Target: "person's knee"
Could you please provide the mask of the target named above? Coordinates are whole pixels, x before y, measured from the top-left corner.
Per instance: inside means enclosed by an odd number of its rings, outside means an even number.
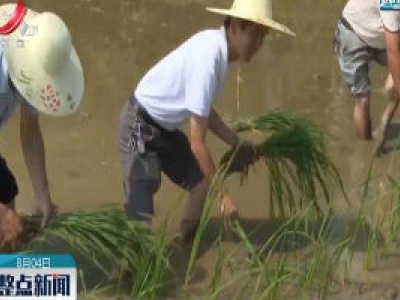
[[[387,84],[384,88],[384,93],[386,97],[392,101],[399,102],[399,95],[397,89],[394,85]]]

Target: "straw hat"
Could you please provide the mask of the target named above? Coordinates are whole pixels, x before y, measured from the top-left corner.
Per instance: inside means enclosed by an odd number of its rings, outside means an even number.
[[[295,33],[291,31],[288,27],[277,22],[272,19],[272,0],[234,0],[232,7],[229,9],[212,8],[208,7],[206,9],[207,11],[215,13],[234,17],[251,21],[274,29],[295,37]]]
[[[2,36],[4,51],[8,66],[8,70],[10,78],[19,92],[30,104],[43,113],[55,116],[63,116],[73,113],[80,106],[84,90],[84,77],[81,64],[73,46],[70,34],[66,25],[57,15],[49,12],[38,13],[28,9],[27,14],[17,30],[8,35]],[[0,5],[0,25],[5,23],[14,15],[15,4]]]

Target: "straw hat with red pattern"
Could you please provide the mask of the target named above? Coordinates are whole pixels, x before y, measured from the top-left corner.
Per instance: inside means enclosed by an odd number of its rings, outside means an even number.
[[[55,116],[62,116],[70,114],[76,111],[82,100],[84,89],[84,77],[82,67],[73,45],[69,30],[63,21],[56,15],[50,12],[38,13],[30,9],[26,9],[21,1],[16,4],[8,4],[0,6],[0,33],[2,37],[4,51],[8,66],[9,76],[18,91],[30,104],[43,113]]]

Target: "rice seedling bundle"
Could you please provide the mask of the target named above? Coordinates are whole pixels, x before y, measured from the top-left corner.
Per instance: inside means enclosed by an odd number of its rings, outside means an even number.
[[[18,250],[25,252],[64,252],[72,253],[79,263],[77,268],[91,268],[85,278],[94,276],[103,278],[105,283],[112,276],[123,277],[129,280],[131,289],[136,291],[138,296],[154,296],[162,287],[164,281],[163,277],[169,266],[165,251],[166,243],[165,236],[159,237],[153,234],[149,228],[128,218],[123,210],[113,209],[88,212],[75,212],[63,214],[54,217],[46,228],[40,228],[40,220],[34,220],[24,217],[24,233],[20,240]]]
[[[273,218],[277,212],[281,217],[287,212],[291,213],[303,208],[311,202],[317,212],[321,212],[321,207],[318,198],[322,198],[326,203],[330,203],[331,195],[330,190],[331,184],[338,186],[343,193],[343,185],[337,169],[327,155],[326,146],[326,138],[316,125],[310,121],[290,112],[277,111],[236,123],[236,131],[240,133],[257,133],[262,135],[262,140],[257,144],[252,162],[263,161],[267,169],[267,179],[269,186],[269,194],[270,212]],[[224,179],[236,172],[247,173],[248,166],[241,156],[240,147],[227,151],[220,160],[220,165]]]

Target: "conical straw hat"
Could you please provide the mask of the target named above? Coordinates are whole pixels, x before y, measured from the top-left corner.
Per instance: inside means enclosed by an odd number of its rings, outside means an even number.
[[[231,8],[230,9],[212,8],[206,8],[207,11],[215,13],[234,17],[251,21],[271,28],[292,36],[296,36],[294,32],[284,25],[277,22],[272,19],[272,0],[235,0]]]

